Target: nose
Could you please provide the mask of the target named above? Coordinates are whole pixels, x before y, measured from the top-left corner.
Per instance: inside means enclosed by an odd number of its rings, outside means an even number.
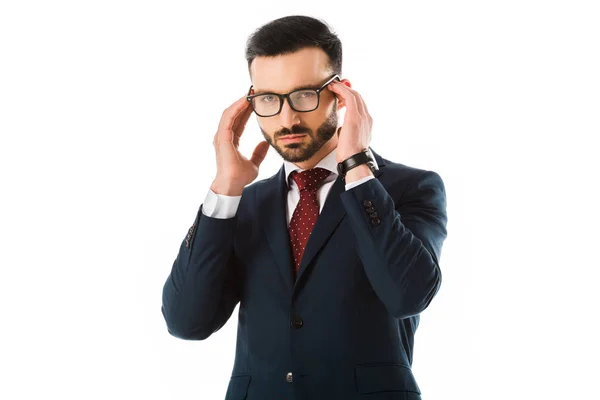
[[[300,124],[300,119],[298,113],[291,108],[289,104],[289,99],[285,97],[282,107],[282,109],[279,115],[281,125],[285,127],[290,128],[294,125]]]

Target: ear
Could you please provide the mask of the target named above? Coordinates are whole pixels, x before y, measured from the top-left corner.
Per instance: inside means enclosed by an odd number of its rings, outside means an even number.
[[[342,83],[348,87],[351,88],[352,86],[351,87],[351,82],[347,79],[343,78],[345,79],[343,79],[339,82]]]

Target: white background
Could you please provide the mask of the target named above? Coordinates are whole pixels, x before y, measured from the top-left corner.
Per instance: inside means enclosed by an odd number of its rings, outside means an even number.
[[[423,315],[415,340],[414,373],[426,400],[469,399],[598,399],[598,259],[598,147],[600,99],[599,14],[592,2],[556,1],[289,2],[214,2],[118,1],[2,1],[0,7],[0,215],[1,399],[223,399],[233,363],[237,309],[225,327],[205,341],[184,341],[170,336],[160,311],[162,286],[216,171],[212,141],[222,111],[249,89],[243,45],[251,32],[268,21],[288,14],[306,14],[326,20],[344,43],[344,75],[363,96],[374,119],[372,149],[393,161],[438,172],[445,181],[448,199],[448,236],[442,254],[443,283],[440,292]],[[254,115],[243,137],[240,150],[247,155],[262,138]],[[272,148],[260,170],[259,180],[275,174],[282,162]]]

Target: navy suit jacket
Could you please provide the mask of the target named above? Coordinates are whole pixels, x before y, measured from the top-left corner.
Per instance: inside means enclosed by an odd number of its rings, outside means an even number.
[[[162,312],[170,334],[181,339],[204,340],[224,326],[239,302],[237,337],[235,359],[225,398],[229,400],[329,400],[340,399],[421,400],[420,390],[411,369],[414,338],[421,312],[430,304],[441,284],[440,255],[447,232],[446,196],[443,181],[437,173],[388,161],[373,151],[379,166],[374,178],[345,192],[345,181],[339,176],[330,191],[307,244],[298,275],[295,280],[286,215],[287,198],[284,166],[272,177],[254,182],[244,188],[236,216],[227,220],[203,216],[201,205],[175,260],[162,292]]]

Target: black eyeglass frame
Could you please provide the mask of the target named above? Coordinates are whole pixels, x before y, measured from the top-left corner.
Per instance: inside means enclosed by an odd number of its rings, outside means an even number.
[[[320,102],[320,94],[325,88],[328,85],[334,80],[336,79],[341,82],[341,80],[338,74],[335,74],[324,83],[321,87],[317,88],[311,88],[309,87],[297,89],[293,91],[286,94],[281,94],[269,92],[252,95],[250,94],[254,85],[251,85],[246,98],[252,108],[257,115],[263,117],[270,117],[278,115],[281,111],[283,106],[284,99],[287,98],[288,99],[288,103],[293,110],[297,112],[310,112],[314,111],[319,108]],[[312,90],[316,91],[317,95],[317,103],[316,107],[310,110],[297,110],[293,105],[289,98],[289,96],[296,92],[303,91],[307,90]],[[278,110],[275,114],[265,115],[259,114],[254,108],[253,104],[252,99],[259,96],[263,96],[266,95],[273,95],[279,98],[280,105]]]

